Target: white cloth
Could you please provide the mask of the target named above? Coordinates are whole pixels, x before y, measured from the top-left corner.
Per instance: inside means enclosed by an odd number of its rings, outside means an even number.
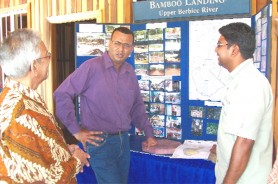
[[[255,141],[248,164],[238,183],[244,183],[261,184],[267,182],[267,178],[271,170],[272,158],[272,146],[273,142],[272,123],[272,115],[273,97],[271,87],[267,79],[254,67],[252,59],[250,59],[245,61],[234,70],[231,74],[232,79],[228,86],[226,96],[224,100],[219,123],[217,146],[217,158],[215,170],[217,183],[222,183],[228,168],[234,143],[237,137],[237,136],[250,139]]]

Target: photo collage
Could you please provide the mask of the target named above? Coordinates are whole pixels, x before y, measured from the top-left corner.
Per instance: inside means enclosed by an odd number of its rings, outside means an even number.
[[[181,27],[167,28],[158,28],[134,31],[135,40],[134,47],[134,65],[136,74],[142,78],[138,80],[142,97],[146,107],[146,111],[149,116],[150,121],[154,129],[154,133],[156,137],[161,137],[170,139],[181,140],[182,138],[181,115],[181,81],[177,80],[173,80],[172,76],[181,77],[181,60],[180,56],[181,46]],[[140,135],[143,133],[136,129],[136,134]]]
[[[218,123],[220,116],[221,111],[221,107],[215,107],[195,106],[189,106],[189,115],[191,122],[191,129],[190,134],[195,137],[201,137],[205,134],[206,135],[215,136],[217,135],[218,127]]]
[[[134,30],[134,51],[128,59],[128,60],[134,67],[137,75],[142,97],[146,107],[146,112],[154,129],[154,133],[156,137],[177,140],[182,140],[185,138],[203,137],[207,134],[216,136],[218,115],[220,114],[220,108],[209,108],[193,106],[188,107],[188,99],[184,99],[182,102],[182,87],[189,88],[183,84],[183,79],[187,79],[186,73],[181,74],[182,57],[181,54],[182,49],[181,42],[182,32],[182,27],[173,26],[173,27],[164,26],[156,28],[147,28],[143,30]],[[121,26],[125,26],[132,29],[129,25],[80,24],[79,31],[76,35],[77,45],[77,59],[85,56],[94,57],[99,56],[107,50],[112,31],[117,27]],[[144,133],[135,128],[134,133],[138,135],[143,135]],[[183,61],[183,67],[187,66],[186,61]],[[211,119],[212,121],[207,123],[205,119]],[[191,120],[188,119],[188,110],[190,115]],[[89,29],[95,32],[88,32]],[[187,116],[182,118],[182,114]],[[183,93],[187,93],[185,89]],[[182,135],[186,133],[187,135]]]

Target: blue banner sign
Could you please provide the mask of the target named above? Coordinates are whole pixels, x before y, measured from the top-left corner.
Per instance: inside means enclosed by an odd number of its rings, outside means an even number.
[[[242,14],[251,16],[251,9],[250,0],[155,0],[151,1],[147,1],[133,2],[133,8],[134,22],[151,20],[166,19],[185,18],[211,16],[216,16],[225,15],[229,16]]]

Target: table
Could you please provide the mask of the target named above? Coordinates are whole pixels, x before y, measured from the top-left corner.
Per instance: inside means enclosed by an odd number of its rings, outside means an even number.
[[[131,147],[131,159],[130,164],[129,183],[139,184],[147,183],[151,184],[158,183],[156,184],[171,183],[194,184],[215,184],[215,179],[214,168],[215,164],[210,161],[199,159],[173,159],[168,156],[162,156],[154,155],[142,152],[141,143],[145,138],[141,136],[130,135]],[[93,172],[91,168],[84,167],[84,172],[77,175],[77,179],[79,184],[97,183]]]

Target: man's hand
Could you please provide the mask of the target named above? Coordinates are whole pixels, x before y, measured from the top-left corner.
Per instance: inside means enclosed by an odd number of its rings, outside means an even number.
[[[76,145],[69,145],[69,149],[72,155],[73,156],[77,158],[81,161],[82,166],[81,167],[81,171],[79,172],[83,172],[83,168],[85,164],[88,168],[90,165],[88,160],[90,157],[90,155],[85,152]]]
[[[216,155],[216,147],[217,147],[215,143],[211,148],[210,151],[211,153]]]
[[[103,141],[103,138],[99,137],[98,135],[104,134],[102,133],[104,132],[96,131],[89,131],[84,129],[80,129],[82,130],[75,134],[74,133],[74,137],[81,142],[85,151],[87,150],[86,142],[87,142],[96,146],[100,145],[95,142],[96,141]]]
[[[148,137],[150,138],[146,138],[148,139],[142,143],[143,145],[144,146],[148,148],[152,146],[155,146],[157,143],[156,139],[153,137]]]

